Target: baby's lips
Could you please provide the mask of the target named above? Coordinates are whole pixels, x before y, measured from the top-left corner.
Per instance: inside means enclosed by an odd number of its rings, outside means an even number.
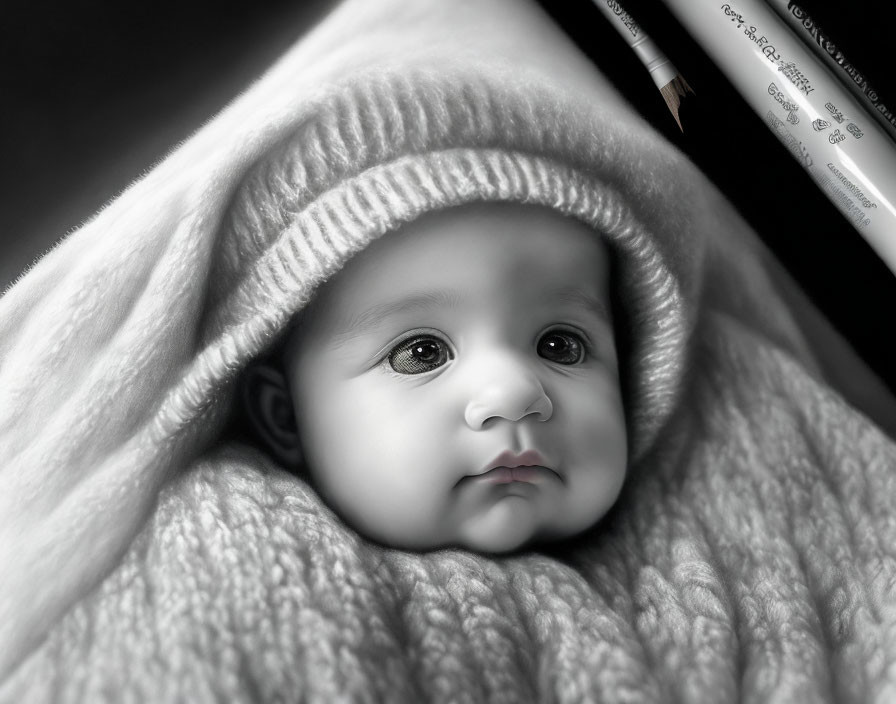
[[[516,453],[512,451],[508,450],[503,451],[482,470],[482,474],[501,467],[512,469],[520,467],[537,467],[535,466],[547,467],[548,463],[539,451],[533,449],[529,449],[520,453]]]
[[[560,475],[549,467],[538,465],[527,465],[512,468],[501,466],[480,474],[466,476],[460,481],[469,481],[480,484],[489,484],[493,485],[508,484],[517,482],[528,484],[539,484],[552,478],[560,480]]]
[[[560,474],[551,467],[549,463],[541,453],[533,449],[529,449],[519,453],[507,450],[503,451],[489,463],[478,472],[462,477],[461,482],[468,480],[491,484],[504,484],[513,482],[538,483],[550,476],[561,479]]]

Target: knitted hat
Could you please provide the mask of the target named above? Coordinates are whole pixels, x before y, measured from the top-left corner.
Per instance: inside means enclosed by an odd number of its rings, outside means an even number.
[[[507,201],[545,206],[582,221],[605,237],[617,254],[624,312],[633,327],[633,358],[627,361],[631,442],[635,459],[644,454],[672,406],[680,379],[688,326],[677,277],[638,211],[657,207],[655,203],[630,201],[619,189],[607,164],[611,156],[600,114],[585,102],[559,101],[546,86],[527,85],[525,92],[476,77],[405,71],[399,76],[379,75],[368,81],[352,81],[320,104],[314,116],[278,144],[249,171],[225,219],[212,280],[228,283],[211,294],[212,307],[205,338],[211,341],[226,331],[252,343],[254,350],[241,350],[243,359],[264,348],[309,299],[316,287],[374,239],[428,212],[476,201]]]

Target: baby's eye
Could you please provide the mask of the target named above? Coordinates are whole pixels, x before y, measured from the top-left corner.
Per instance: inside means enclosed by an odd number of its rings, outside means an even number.
[[[391,368],[396,372],[403,374],[418,374],[431,371],[443,365],[454,358],[448,346],[444,341],[432,336],[421,336],[406,340],[398,344],[389,352],[388,361]]]
[[[537,352],[539,356],[556,363],[566,365],[574,365],[580,363],[585,357],[585,344],[580,336],[570,332],[554,330],[544,334],[537,343]]]

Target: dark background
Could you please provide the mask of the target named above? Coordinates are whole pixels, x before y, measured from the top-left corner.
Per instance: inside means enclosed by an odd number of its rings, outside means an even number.
[[[142,4],[75,0],[8,4],[0,12],[0,290],[64,234],[71,231],[148,169],[240,92],[334,4],[333,0],[274,0],[253,3],[160,0]],[[541,4],[600,67],[642,115],[679,148],[686,152],[730,198],[816,303],[891,388],[896,392],[896,335],[891,335],[896,279],[818,189],[658,0],[628,0],[622,3],[669,56],[697,93],[682,104],[682,135],[645,70],[590,0],[542,0]],[[855,0],[838,5],[807,0],[801,3],[891,105],[896,105],[892,33],[896,25],[896,10],[889,3]]]

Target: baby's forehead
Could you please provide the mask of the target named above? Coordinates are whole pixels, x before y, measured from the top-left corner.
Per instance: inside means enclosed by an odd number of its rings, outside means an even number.
[[[435,310],[502,306],[509,311],[520,306],[535,309],[556,306],[579,306],[609,319],[609,253],[599,234],[585,224],[546,208],[515,204],[491,203],[460,207],[429,214],[381,237],[346,263],[343,269],[321,286],[307,312],[309,316],[334,328],[348,329],[375,324],[390,316]]]
[[[586,224],[548,208],[516,203],[477,203],[426,214],[382,236],[350,261],[336,278],[344,282],[354,279],[354,285],[361,287],[380,277],[394,276],[393,282],[426,278],[434,280],[453,278],[463,280],[509,269],[515,273],[568,282],[578,279],[586,285],[601,278],[609,264],[609,252],[600,235]]]

